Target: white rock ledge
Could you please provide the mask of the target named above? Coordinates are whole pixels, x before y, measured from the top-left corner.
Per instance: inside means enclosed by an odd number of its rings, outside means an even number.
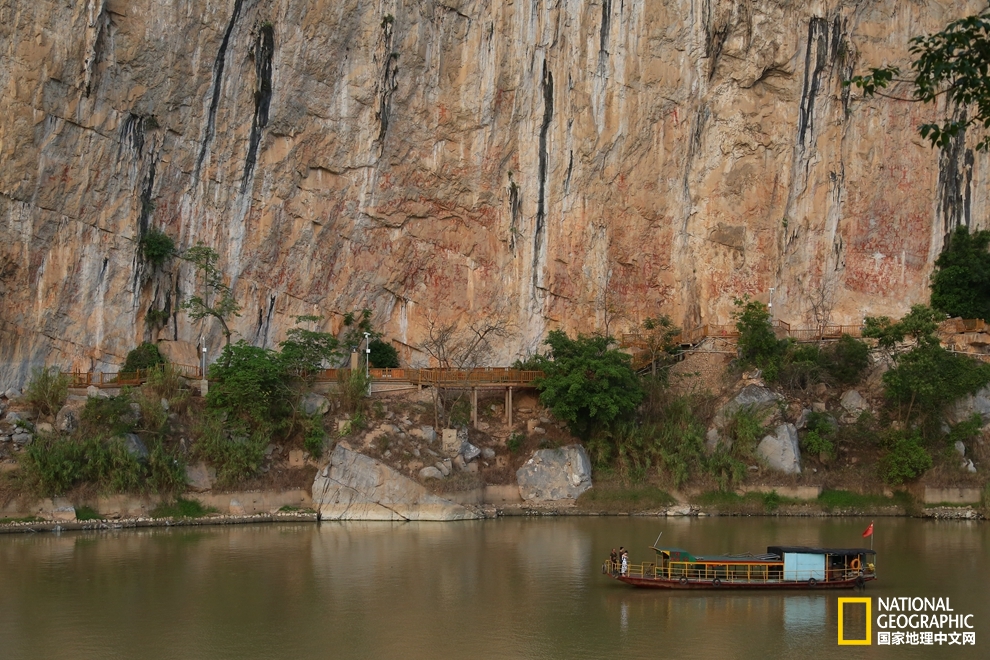
[[[483,514],[432,494],[421,485],[382,463],[339,444],[331,454],[329,463],[318,472],[313,485],[313,503],[323,520],[444,521],[482,519]]]

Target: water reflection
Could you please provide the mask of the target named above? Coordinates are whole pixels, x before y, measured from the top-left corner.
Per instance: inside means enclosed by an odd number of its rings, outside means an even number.
[[[612,547],[627,546],[637,562],[645,559],[661,528],[664,545],[680,546],[697,553],[760,552],[772,544],[857,545],[864,525],[862,519],[727,519],[568,518],[562,519],[514,519],[457,523],[358,523],[151,530],[0,537],[0,657],[5,658],[380,658],[719,658],[806,657],[848,659],[848,650],[835,644],[837,596],[854,593],[674,592],[632,589],[600,575],[599,566]],[[892,520],[877,524],[880,580],[870,585],[867,595],[949,595],[957,610],[975,614],[979,638],[990,622],[985,586],[990,578],[988,525]],[[938,649],[893,649],[873,647],[868,657],[940,657]],[[953,649],[953,657],[979,657],[974,649]]]

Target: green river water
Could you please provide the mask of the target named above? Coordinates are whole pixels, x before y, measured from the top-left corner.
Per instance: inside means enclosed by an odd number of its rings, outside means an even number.
[[[649,547],[663,530],[662,545],[679,546],[699,554],[763,552],[768,545],[869,546],[861,534],[870,521],[862,518],[730,518],[563,517],[503,519],[460,523],[343,523],[263,525],[0,535],[0,660],[118,658],[162,659],[471,658],[579,659],[592,658],[990,658],[990,523],[877,519],[875,541],[879,577],[865,591],[757,592],[636,590],[601,575],[600,566],[612,547],[630,547],[632,562],[649,561]],[[870,596],[876,618],[879,597],[947,597],[955,614],[970,614],[976,645],[878,646],[875,626],[872,646],[837,645],[838,597]]]

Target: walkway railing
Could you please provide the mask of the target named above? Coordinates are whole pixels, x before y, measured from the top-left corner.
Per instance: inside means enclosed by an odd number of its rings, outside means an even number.
[[[398,368],[369,370],[370,379],[376,383],[408,383],[412,385],[446,387],[462,387],[507,386],[528,387],[537,379],[543,376],[543,372],[508,368],[495,367],[464,370],[432,368],[422,369],[408,369]],[[147,381],[151,370],[144,369],[131,372],[103,373],[64,372],[70,379],[70,387],[77,388],[93,386],[110,388],[128,386],[138,386]],[[350,378],[351,369],[322,369],[312,375],[317,382],[337,382]],[[201,379],[200,368],[187,365],[172,364],[184,376],[191,379]]]
[[[812,328],[793,328],[785,321],[777,319],[772,321],[772,326],[776,334],[781,337],[788,337],[799,342],[838,339],[845,333],[853,337],[862,337],[862,327],[857,325],[824,325]],[[740,336],[735,324],[704,324],[698,327],[682,330],[671,342],[682,347],[694,346],[709,338],[736,339]],[[645,339],[641,333],[624,333],[619,337],[620,345],[628,347],[645,347]]]

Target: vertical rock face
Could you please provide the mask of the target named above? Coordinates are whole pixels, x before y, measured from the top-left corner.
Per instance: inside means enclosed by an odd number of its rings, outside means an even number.
[[[177,304],[195,288],[193,271],[178,259],[155,267],[138,250],[148,230],[164,230],[183,248],[203,242],[216,248],[244,311],[232,326],[248,342],[271,345],[281,339],[295,314],[322,314],[327,329],[338,330],[342,313],[366,306],[412,364],[426,360],[418,350],[428,318],[469,320],[502,315],[517,329],[490,360],[503,363],[536,347],[548,328],[619,331],[661,311],[687,325],[728,320],[734,296],[772,297],[775,314],[795,325],[821,321],[859,323],[864,313],[897,315],[927,296],[926,279],[946,233],[958,223],[980,222],[986,213],[987,160],[970,149],[965,135],[941,154],[919,141],[916,127],[941,110],[904,102],[864,99],[841,83],[854,71],[886,63],[906,64],[909,38],[984,7],[976,0],[794,2],[783,0],[544,1],[258,0],[0,2],[0,297],[0,384],[23,382],[30,366],[47,362],[81,369],[116,364],[138,341],[160,337],[220,344],[218,327],[190,323]]]

